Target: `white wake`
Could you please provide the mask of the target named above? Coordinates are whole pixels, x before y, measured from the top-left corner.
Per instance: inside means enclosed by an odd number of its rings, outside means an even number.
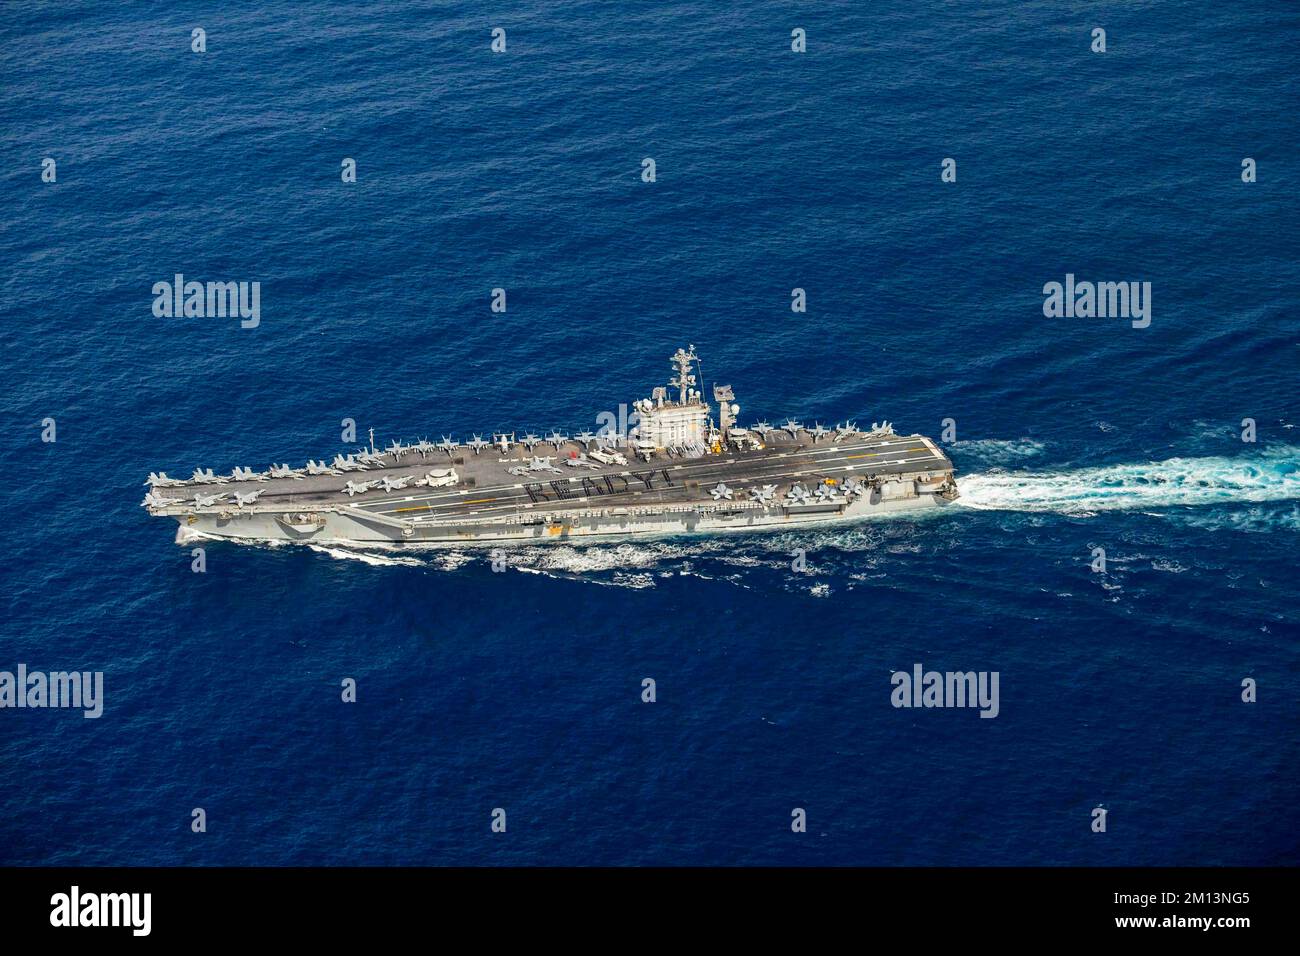
[[[1266,502],[1300,499],[1300,448],[1283,447],[1239,457],[1174,458],[1158,462],[1116,465],[1057,472],[996,471],[957,478],[960,491],[959,504],[975,509],[1050,512],[1076,514],[1125,509],[1158,509],[1164,507]]]

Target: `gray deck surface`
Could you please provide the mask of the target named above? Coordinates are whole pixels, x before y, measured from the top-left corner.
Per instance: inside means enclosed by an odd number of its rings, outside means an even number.
[[[623,448],[628,465],[569,467],[562,460],[586,449],[577,441],[538,444],[531,452],[515,444],[504,457],[496,445],[476,454],[468,448],[420,453],[408,451],[397,461],[390,453],[383,456],[384,465],[342,474],[217,484],[207,483],[157,489],[159,494],[177,500],[168,510],[193,510],[193,494],[259,490],[256,509],[295,510],[338,504],[421,523],[459,517],[488,518],[520,511],[589,505],[628,507],[713,501],[710,492],[721,481],[734,490],[736,500],[745,499],[744,490],[755,485],[775,484],[780,495],[798,481],[810,489],[822,479],[952,469],[950,461],[922,436],[849,437],[837,442],[826,436],[816,441],[802,431],[795,439],[785,431],[769,433],[762,451],[713,453],[696,459],[656,454],[648,463]],[[454,467],[461,480],[457,487],[400,489],[385,493],[381,488],[350,497],[341,491],[347,483],[407,475],[422,477],[430,470]],[[539,471],[524,477],[509,474],[509,468],[527,464],[534,456],[551,459],[560,472]],[[204,511],[234,509],[229,496]]]

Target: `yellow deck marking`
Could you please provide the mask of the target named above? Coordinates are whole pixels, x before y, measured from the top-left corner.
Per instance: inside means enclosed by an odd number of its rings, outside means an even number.
[[[426,505],[405,508],[395,509],[393,513],[399,513],[422,510],[431,510],[430,506]],[[461,502],[461,504],[469,504],[488,503],[497,500],[496,498],[485,498],[481,499],[466,500]]]

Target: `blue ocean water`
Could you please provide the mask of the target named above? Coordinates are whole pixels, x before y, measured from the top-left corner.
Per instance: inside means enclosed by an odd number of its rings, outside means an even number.
[[[33,3],[0,12],[0,162],[5,520],[0,668],[103,670],[107,704],[98,721],[55,710],[0,711],[0,864],[1275,864],[1300,862],[1296,547],[1300,542],[1295,166],[1300,16],[1288,3],[917,3],[386,3]],[[301,461],[339,451],[344,417],[388,440],[514,426],[580,428],[667,379],[669,353],[690,341],[703,355],[705,379],[733,383],[745,417],[880,420],[935,436],[953,418],[963,501],[940,514],[820,531],[521,549],[495,574],[483,552],[207,545],[207,573],[195,574],[170,525],[137,508],[146,473]],[[261,281],[262,323],[153,317],[151,286],[174,276]],[[1043,318],[1042,286],[1065,278],[1151,281],[1153,323]],[[891,707],[891,672],[929,668],[1000,673],[1000,714]],[[339,702],[344,677],[358,681],[358,703]],[[494,287],[508,289],[508,312],[489,311]],[[1096,806],[1109,810],[1106,834],[1089,830]],[[957,159],[958,182],[939,181],[944,157]],[[807,290],[807,314],[790,311],[793,287]],[[808,833],[790,832],[794,807],[807,810]],[[1258,681],[1258,703],[1240,701],[1244,677]],[[207,833],[190,832],[192,808],[206,809]],[[807,30],[807,53],[790,52],[793,28]],[[1095,26],[1107,29],[1106,53],[1089,51]],[[1258,182],[1242,183],[1242,158],[1257,160]],[[340,181],[343,158],[357,160],[357,183]],[[507,53],[489,49],[495,26],[507,30]],[[42,158],[57,160],[57,182],[41,182]],[[507,833],[489,831],[496,807],[508,811]],[[207,52],[190,52],[193,28],[206,30]],[[1089,569],[1095,547],[1108,553],[1106,574]]]

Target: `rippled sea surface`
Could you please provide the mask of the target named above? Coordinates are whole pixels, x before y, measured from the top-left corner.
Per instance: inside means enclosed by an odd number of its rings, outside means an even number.
[[[98,721],[57,710],[0,710],[0,864],[1275,864],[1300,862],[1300,628],[1296,161],[1300,15],[1287,3],[992,3],[799,5],[755,3],[493,3],[33,4],[0,13],[0,228],[5,510],[0,670],[103,670],[107,703]],[[145,474],[333,456],[345,417],[386,441],[512,427],[580,429],[667,380],[669,353],[693,341],[707,380],[733,383],[745,418],[878,421],[936,436],[951,417],[963,499],[940,513],[819,530],[517,549],[499,574],[481,550],[209,545],[201,575],[167,523],[138,508]],[[261,323],[153,317],[151,286],[175,275],[262,282]],[[1044,318],[1042,287],[1066,277],[1152,283],[1152,323]],[[1001,713],[891,707],[891,672],[924,668],[999,672]],[[491,27],[507,29],[507,53],[490,52]],[[495,287],[509,290],[505,315],[487,308]],[[808,53],[790,52],[792,28],[807,29]],[[939,182],[944,157],[957,159],[958,182]],[[358,703],[339,702],[345,677],[358,681]],[[807,290],[807,314],[790,311],[793,287]],[[1088,828],[1097,806],[1109,810],[1105,835]],[[1088,50],[1097,25],[1107,28],[1107,53]],[[206,809],[208,832],[190,832],[192,808]],[[794,807],[807,810],[808,833],[790,832]],[[190,52],[192,28],[206,29],[207,53]],[[357,183],[340,182],[342,159],[357,160]],[[1242,158],[1257,160],[1258,182],[1241,182]],[[57,160],[57,182],[41,183],[42,158]],[[509,814],[505,835],[488,829],[496,807]],[[57,443],[40,442],[44,418],[56,419]]]

